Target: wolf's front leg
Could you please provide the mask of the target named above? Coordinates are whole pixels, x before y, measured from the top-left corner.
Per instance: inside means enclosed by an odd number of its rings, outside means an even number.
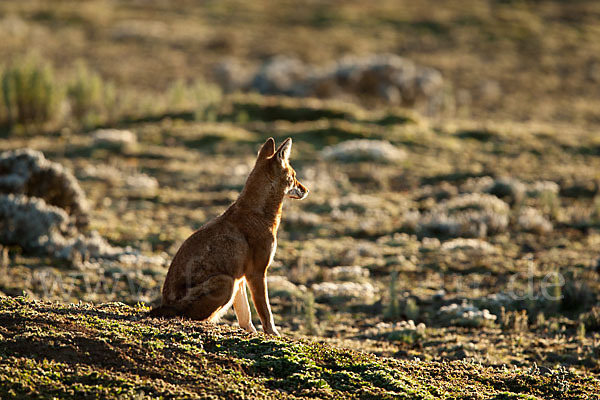
[[[262,274],[257,276],[247,276],[247,280],[255,307],[258,313],[265,333],[279,336],[280,335],[275,326],[269,302],[266,279],[266,274]]]
[[[252,322],[251,317],[251,313],[246,291],[246,282],[244,279],[239,282],[239,287],[237,291],[235,296],[233,305],[240,327],[244,329],[249,332],[253,333],[257,332]]]

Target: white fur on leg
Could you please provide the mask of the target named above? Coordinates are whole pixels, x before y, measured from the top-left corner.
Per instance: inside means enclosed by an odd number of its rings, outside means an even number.
[[[239,284],[240,280],[235,280],[234,285],[234,286],[231,297],[226,304],[218,309],[209,317],[208,321],[214,323],[218,323],[223,315],[231,308],[237,292],[239,288]]]

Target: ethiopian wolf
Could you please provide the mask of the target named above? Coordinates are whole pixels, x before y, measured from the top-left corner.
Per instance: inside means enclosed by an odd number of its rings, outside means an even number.
[[[240,326],[250,332],[257,332],[252,322],[246,291],[247,283],[265,333],[279,335],[274,323],[268,297],[266,278],[267,269],[275,254],[277,243],[276,237],[281,217],[283,199],[287,196],[294,199],[305,199],[309,190],[296,179],[296,173],[289,163],[292,140],[288,137],[276,151],[274,138],[269,138],[261,147],[255,164],[237,200],[221,215],[200,228],[183,243],[172,261],[163,286],[161,306],[151,311],[150,315],[156,317],[184,316],[193,319],[215,321],[232,303]]]

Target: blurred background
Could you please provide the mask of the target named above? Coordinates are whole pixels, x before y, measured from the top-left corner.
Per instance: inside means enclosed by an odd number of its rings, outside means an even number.
[[[119,113],[174,107],[174,99],[164,99],[164,94],[170,92],[176,97],[180,85],[188,86],[199,79],[218,84],[227,91],[252,88],[248,82],[265,63],[277,56],[298,65],[280,65],[280,73],[298,77],[315,68],[332,68],[346,57],[371,57],[376,54],[391,54],[405,57],[420,66],[433,68],[441,73],[443,84],[436,88],[443,104],[437,107],[452,116],[518,120],[540,120],[594,125],[598,123],[600,73],[598,20],[599,6],[593,1],[470,1],[420,2],[385,0],[370,4],[360,1],[280,1],[276,3],[233,1],[80,1],[7,1],[0,4],[1,59],[8,64],[28,54],[34,54],[54,67],[57,81],[65,84],[74,77],[80,64],[99,75],[105,85],[113,85],[116,93],[104,94],[104,108],[114,107],[115,96],[120,99]]]
[[[0,204],[1,294],[71,302],[82,301],[156,304],[171,256],[193,231],[222,212],[237,197],[254,162],[256,151],[266,138],[293,138],[292,163],[311,195],[302,202],[286,201],[278,251],[268,279],[276,321],[287,335],[314,336],[331,343],[400,358],[473,359],[489,365],[566,365],[599,372],[600,286],[600,3],[592,0],[330,1],[54,0],[3,0],[0,5]]]

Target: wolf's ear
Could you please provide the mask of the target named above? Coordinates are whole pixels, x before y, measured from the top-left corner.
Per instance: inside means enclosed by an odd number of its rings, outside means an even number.
[[[291,138],[287,138],[279,147],[275,153],[277,159],[280,163],[285,164],[289,159],[289,157],[291,152],[292,144],[292,140]]]
[[[263,144],[258,153],[258,158],[261,159],[267,158],[272,156],[275,152],[275,143],[274,139],[271,137]]]

